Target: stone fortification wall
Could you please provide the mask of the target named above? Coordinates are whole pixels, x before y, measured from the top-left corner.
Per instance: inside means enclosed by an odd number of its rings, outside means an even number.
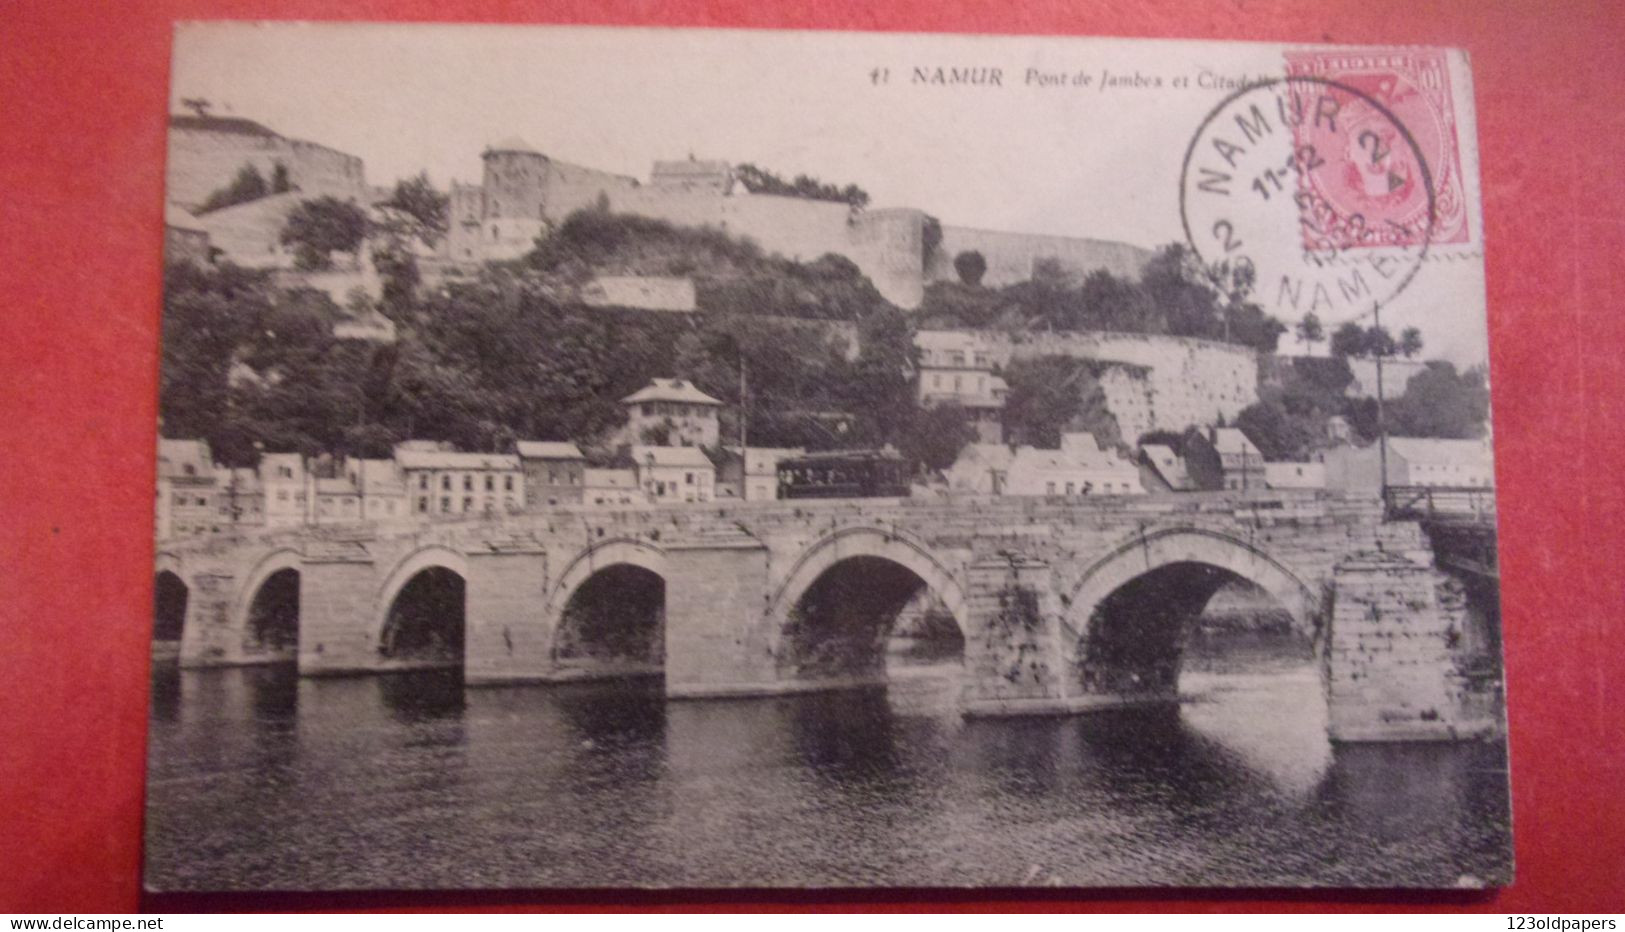
[[[985,347],[990,364],[1003,367],[1013,360],[1055,355],[1104,363],[1119,363],[1136,369],[1120,371],[1109,369],[1101,378],[1109,408],[1118,421],[1124,442],[1131,444],[1149,430],[1182,430],[1188,426],[1213,424],[1221,417],[1229,422],[1257,399],[1258,359],[1252,350],[1231,344],[1180,337],[1103,332],[1010,334],[999,331],[966,331]]]
[[[726,197],[704,192],[666,191],[645,187],[608,193],[612,210],[660,219],[682,226],[710,227],[738,237],[753,240],[767,252],[807,263],[831,252],[849,258],[868,276],[884,297],[903,308],[917,307],[923,296],[921,233],[924,213],[908,209],[859,211],[840,203],[761,194]]]
[[[546,175],[543,193],[544,218],[554,224],[560,223],[573,212],[594,206],[602,196],[611,199],[640,189],[639,183],[635,179],[552,159],[548,159],[549,169]]]
[[[269,184],[278,165],[286,167],[290,182],[307,196],[331,195],[343,199],[363,200],[365,189],[364,164],[360,158],[311,142],[286,138],[267,130],[251,131],[171,127],[168,137],[168,159],[166,173],[166,199],[193,209],[200,207],[209,194],[230,184],[245,164],[252,165]]]
[[[941,244],[926,271],[926,281],[958,281],[953,259],[963,251],[981,252],[988,265],[982,283],[993,288],[1030,280],[1035,262],[1045,259],[1055,259],[1062,267],[1080,278],[1097,269],[1102,269],[1122,278],[1137,279],[1152,253],[1137,246],[1104,240],[1016,233],[944,225]]]

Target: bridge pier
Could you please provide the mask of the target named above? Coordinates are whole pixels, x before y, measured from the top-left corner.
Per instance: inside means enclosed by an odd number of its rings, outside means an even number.
[[[1326,660],[1330,738],[1337,742],[1459,740],[1497,733],[1500,729],[1499,710],[1486,710],[1472,700],[1460,662],[1460,647],[1469,623],[1466,601],[1440,570],[1402,554],[1374,552],[1348,558],[1335,567],[1331,636]]]
[[[225,568],[209,566],[196,570],[185,579],[188,589],[185,617],[179,652],[179,663],[182,669],[245,664],[242,630],[232,617],[237,585],[235,575]]]
[[[369,672],[381,669],[374,619],[380,613],[373,600],[378,589],[377,569],[364,550],[352,553],[307,553],[301,567],[301,586],[298,669],[301,676]]]
[[[968,678],[961,709],[968,718],[1070,713],[1081,709],[1067,691],[1067,666],[1061,631],[1061,610],[1051,567],[1045,562],[1024,556],[978,561],[967,569],[966,663]]]
[[[471,552],[467,558],[466,601],[465,682],[477,684],[546,681],[556,677],[549,647],[559,619],[537,617],[547,600],[547,557],[542,547],[493,552]]]
[[[792,685],[780,682],[764,616],[770,599],[768,563],[769,551],[758,542],[726,542],[666,547],[666,693],[671,698],[694,698],[775,694],[794,690]]]

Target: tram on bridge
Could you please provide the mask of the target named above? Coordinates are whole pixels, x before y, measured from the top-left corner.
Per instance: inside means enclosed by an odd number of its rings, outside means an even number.
[[[817,453],[781,460],[778,465],[779,496],[786,499],[812,498],[908,497],[909,493],[909,464],[894,452],[887,450],[843,450]]]

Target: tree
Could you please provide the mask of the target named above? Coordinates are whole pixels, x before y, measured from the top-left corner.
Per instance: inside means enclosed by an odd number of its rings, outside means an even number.
[[[959,252],[954,259],[954,266],[959,278],[964,284],[975,287],[980,285],[987,271],[987,263],[985,257],[978,251],[972,250]]]
[[[435,246],[449,229],[449,197],[434,188],[425,171],[415,176],[397,181],[389,199],[378,205],[382,218],[379,224],[384,233],[402,239],[415,239],[429,246]]]
[[[1332,335],[1330,343],[1330,351],[1333,356],[1342,358],[1362,356],[1366,354],[1367,342],[1367,332],[1356,323],[1351,321],[1340,325]]]
[[[1392,432],[1397,435],[1462,439],[1482,437],[1489,412],[1489,391],[1483,369],[1473,368],[1459,374],[1451,362],[1433,361],[1410,379],[1402,396],[1388,405],[1387,414]]]
[[[1379,326],[1373,326],[1366,331],[1365,338],[1365,354],[1372,356],[1379,356],[1386,357],[1395,355],[1398,350],[1398,344],[1387,329]]]
[[[271,191],[265,180],[252,163],[246,163],[240,169],[230,184],[209,194],[202,205],[202,211],[206,212],[256,200],[267,196]]]
[[[900,451],[904,457],[933,471],[947,469],[955,462],[964,446],[976,439],[976,433],[964,409],[955,404],[945,404],[918,411],[908,421],[898,444]]]
[[[1268,399],[1257,402],[1242,410],[1236,419],[1235,426],[1243,431],[1256,445],[1266,460],[1298,460],[1305,457],[1318,436],[1310,419],[1293,415],[1280,400]]]
[[[1399,342],[1399,352],[1408,359],[1414,357],[1423,350],[1423,340],[1420,330],[1415,327],[1408,327],[1401,331]]]
[[[1324,327],[1318,316],[1309,311],[1295,326],[1295,331],[1298,342],[1307,345],[1312,353],[1315,344],[1324,341],[1325,337]]]
[[[309,270],[331,269],[331,252],[355,252],[367,235],[369,226],[365,213],[356,204],[328,196],[302,202],[290,213],[280,237],[282,243],[295,249],[298,268]]]
[[[1106,406],[1104,394],[1090,362],[1062,356],[1043,356],[1013,361],[1004,374],[1009,387],[1004,413],[1005,430],[1013,442],[1049,449],[1058,449],[1062,433],[1083,429],[1094,434],[1103,445],[1116,444],[1120,439],[1118,425]]]

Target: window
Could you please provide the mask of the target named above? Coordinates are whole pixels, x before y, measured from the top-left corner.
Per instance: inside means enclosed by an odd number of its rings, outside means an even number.
[[[1069,496],[1073,495],[1075,492],[1075,483],[1070,481],[1065,483],[1065,494]]]
[[[448,513],[451,509],[451,498],[443,495],[440,500],[440,511],[443,513]]]
[[[464,496],[462,503],[462,511],[466,513],[472,510],[474,501],[471,496]]]
[[[514,487],[514,478],[512,475],[504,476],[504,491],[513,491]]]
[[[485,491],[489,492],[494,491],[495,485],[495,481],[493,476],[487,475],[485,478]]]
[[[685,480],[686,484],[691,485],[695,484],[695,473],[689,472],[685,474]]]
[[[1046,482],[1046,494],[1053,496],[1056,492],[1056,487],[1054,481]]]
[[[429,478],[427,474],[423,474],[419,476],[419,490],[427,490],[429,482]]]
[[[451,490],[451,478],[449,474],[441,476],[441,489],[447,491]]]
[[[197,474],[194,464],[183,464],[182,470],[184,475],[189,476],[196,476]]]
[[[280,478],[293,478],[293,473],[290,466],[278,466],[277,473]]]
[[[287,489],[280,489],[277,493],[277,501],[286,502],[289,500],[289,494]]]
[[[466,474],[463,477],[463,491],[473,491],[473,476]]]

